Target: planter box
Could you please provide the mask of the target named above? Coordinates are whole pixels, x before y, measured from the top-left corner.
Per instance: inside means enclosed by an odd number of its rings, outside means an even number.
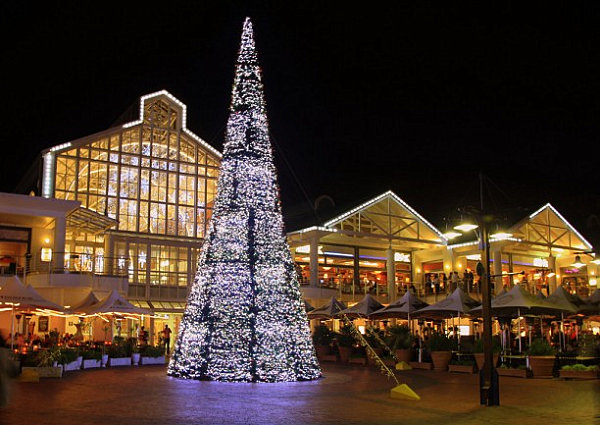
[[[532,372],[534,378],[545,377],[553,377],[553,369],[555,361],[555,356],[529,356],[529,366]]]
[[[337,355],[333,354],[326,354],[328,355],[324,355],[321,359],[321,361],[327,362],[337,362],[338,358],[337,359]]]
[[[109,358],[108,362],[108,366],[112,367],[119,366],[131,366],[132,362],[131,357],[125,357],[123,358]]]
[[[82,369],[96,368],[100,368],[101,366],[101,360],[89,359],[84,359],[82,363]]]
[[[396,357],[400,363],[402,361],[408,363],[411,361],[411,356],[412,354],[410,349],[397,349],[395,352]]]
[[[431,370],[433,369],[433,365],[432,363],[422,362],[409,362],[410,366],[414,369],[418,369]]]
[[[338,346],[340,357],[340,361],[343,363],[348,363],[350,356],[352,353],[352,347],[350,347],[340,346],[339,348]]]
[[[70,363],[63,365],[63,372],[78,370],[80,370],[82,365],[83,360],[81,356],[74,361]]]
[[[483,368],[484,358],[484,354],[482,353],[474,353],[473,357],[474,356],[478,370],[482,370]],[[494,368],[498,363],[499,354],[498,356],[498,354],[493,354],[493,364]]]
[[[354,364],[367,365],[367,358],[365,357],[352,357],[354,358],[350,358],[348,362],[351,364]]]
[[[141,359],[140,364],[145,365],[161,364],[165,364],[166,363],[165,356],[155,357],[148,357],[142,356]]]
[[[40,378],[61,378],[63,373],[63,368],[60,366],[56,366],[54,367],[22,367],[22,371],[28,370],[32,370],[38,374]]]
[[[560,378],[571,379],[600,379],[600,371],[572,371],[560,370]]]
[[[531,372],[527,369],[497,368],[496,370],[499,376],[505,376],[514,377],[527,378],[531,377]]]
[[[330,347],[327,345],[315,345],[316,355],[317,353],[317,358],[322,359],[324,356],[329,354],[330,352]]]
[[[394,367],[396,363],[394,359],[392,358],[384,358],[382,360],[385,365],[389,367]]]
[[[471,374],[475,373],[475,365],[455,365],[449,364],[448,367],[449,372],[466,373]]]
[[[448,369],[448,365],[452,357],[452,351],[433,351],[429,354],[431,354],[432,362],[435,370],[441,371],[445,371]]]

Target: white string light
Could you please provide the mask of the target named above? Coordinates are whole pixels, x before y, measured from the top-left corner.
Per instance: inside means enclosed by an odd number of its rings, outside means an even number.
[[[255,49],[251,21],[246,19],[243,30],[233,89],[214,212],[198,263],[198,268],[178,334],[174,353],[168,366],[168,374],[179,378],[251,382],[269,382],[311,380],[321,377],[321,373],[312,343],[306,314],[290,250],[285,236],[277,180],[269,134],[260,70]]]

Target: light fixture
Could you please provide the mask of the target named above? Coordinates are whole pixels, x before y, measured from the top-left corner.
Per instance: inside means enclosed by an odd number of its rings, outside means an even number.
[[[463,235],[462,234],[462,233],[452,231],[448,231],[441,236],[443,236],[447,239],[450,240]]]
[[[575,262],[571,265],[574,267],[579,269],[583,267],[585,267],[585,263],[582,263],[579,255],[576,255],[575,258]]]
[[[552,272],[551,272],[547,274],[547,277],[550,278],[556,276],[556,273]]]
[[[462,224],[453,227],[455,228],[453,229],[465,232],[467,232],[478,228],[478,226],[477,225],[472,223],[467,222]]]
[[[490,235],[490,237],[499,240],[504,240],[509,238],[513,236],[513,235],[514,234],[505,232],[499,231],[495,233]]]

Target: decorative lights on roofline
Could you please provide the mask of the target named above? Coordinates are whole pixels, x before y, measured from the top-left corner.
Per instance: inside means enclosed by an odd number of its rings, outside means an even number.
[[[592,249],[592,245],[569,223],[550,203],[548,203],[530,215],[529,218],[531,219],[537,215],[545,209],[548,208],[558,216],[561,220],[567,224],[568,228],[576,234],[583,242],[587,247],[587,249]]]
[[[433,232],[441,238],[443,242],[447,242],[447,238],[434,226],[418,213],[404,201],[400,198],[393,192],[390,190],[364,203],[341,215],[323,224],[328,227],[369,206],[388,196],[390,196],[429,227]]]
[[[140,115],[138,120],[123,124],[121,128],[129,128],[143,123],[144,109],[145,102],[146,100],[160,96],[164,96],[177,105],[182,109],[182,125],[181,127],[184,133],[191,137],[220,158],[221,158],[223,154],[188,129],[187,128],[187,106],[164,89],[156,92],[145,95],[140,98]]]

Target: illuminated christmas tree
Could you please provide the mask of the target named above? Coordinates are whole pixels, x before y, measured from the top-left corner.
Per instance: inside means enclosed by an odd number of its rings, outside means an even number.
[[[312,343],[305,310],[290,251],[285,236],[276,173],[269,136],[261,73],[255,48],[251,21],[247,18],[244,24],[236,71],[214,212],[198,264],[198,269],[180,326],[174,353],[168,367],[168,374],[175,377],[224,381],[267,382],[309,380],[319,378],[321,373]]]

